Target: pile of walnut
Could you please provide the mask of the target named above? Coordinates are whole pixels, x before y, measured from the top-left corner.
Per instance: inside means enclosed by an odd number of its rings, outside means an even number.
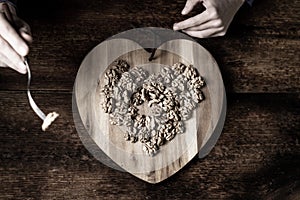
[[[139,67],[136,67],[129,70],[130,67],[125,60],[117,60],[114,64],[105,74],[105,84],[102,89],[103,99],[102,105],[104,112],[109,113],[111,124],[126,127],[124,138],[133,143],[139,141],[143,143],[143,150],[149,155],[154,156],[159,150],[159,146],[161,146],[175,137],[177,133],[185,133],[184,121],[189,119],[194,108],[196,108],[197,104],[204,100],[204,96],[201,88],[205,86],[205,82],[194,67],[185,65],[181,63],[177,63],[171,67],[166,67],[162,68],[161,73],[157,75],[153,74],[149,75],[147,71]],[[148,115],[140,114],[139,109],[146,102],[152,113]]]
[[[179,103],[176,99],[176,96],[173,95],[171,91],[166,89],[161,83],[152,82],[152,83],[145,84],[136,91],[131,97],[131,103],[129,109],[130,114],[133,121],[133,127],[138,129],[140,131],[131,132],[127,132],[124,136],[126,140],[137,141],[138,139],[144,144],[143,149],[147,154],[153,155],[159,150],[159,146],[163,145],[165,141],[169,141],[173,139],[177,133],[183,133],[181,119],[179,108]],[[155,121],[159,121],[163,122],[161,126],[151,127],[152,116],[148,116],[139,114],[138,106],[140,106],[147,101],[149,107],[154,107],[154,105],[158,105],[166,115],[163,119],[159,119]],[[150,132],[154,129],[152,128],[159,128],[158,130],[154,131],[154,135]],[[134,134],[138,132],[140,134]]]
[[[102,105],[103,108],[106,113],[111,113],[112,111],[113,101],[113,97],[112,99],[111,94],[113,90],[113,88],[121,77],[124,72],[128,71],[130,67],[127,62],[122,60],[119,60],[114,63],[114,64],[105,74],[105,84],[103,90],[102,88],[102,92],[105,96],[104,100],[105,100]]]

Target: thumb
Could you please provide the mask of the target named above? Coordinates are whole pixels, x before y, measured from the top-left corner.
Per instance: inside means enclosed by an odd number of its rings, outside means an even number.
[[[26,42],[31,43],[32,43],[32,39],[33,41],[32,37],[31,32],[27,31],[27,29],[22,28],[20,29],[19,30],[21,36]]]
[[[31,43],[32,41],[32,36],[30,27],[27,23],[22,20],[21,19],[19,23],[20,25],[19,32],[21,36],[27,43]]]
[[[181,14],[184,15],[188,14],[195,6],[196,4],[200,2],[200,0],[187,0],[185,6],[182,11]]]

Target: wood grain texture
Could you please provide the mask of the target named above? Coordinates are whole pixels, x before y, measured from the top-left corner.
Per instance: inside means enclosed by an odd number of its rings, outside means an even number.
[[[61,115],[45,134],[40,129],[40,121],[30,109],[26,99],[26,91],[22,92],[1,92],[0,112],[6,114],[0,116],[0,153],[0,178],[1,182],[0,191],[0,198],[22,199],[26,198],[39,199],[83,199],[98,199],[111,198],[136,199],[155,198],[176,199],[203,198],[208,199],[263,198],[287,185],[295,192],[299,183],[299,162],[300,158],[299,137],[300,118],[299,95],[263,94],[241,94],[228,96],[228,114],[223,133],[213,151],[204,159],[195,158],[177,174],[157,185],[150,185],[138,179],[127,173],[120,172],[105,166],[93,158],[82,144],[76,131],[72,120],[71,93],[54,93],[37,92],[33,94],[36,100],[42,108],[52,110],[58,109]],[[288,191],[283,191],[288,195]]]
[[[138,3],[122,1],[105,2],[101,1],[96,2],[91,0],[86,3],[78,1],[71,2],[67,0],[63,3],[55,1],[47,1],[48,8],[52,8],[51,12],[46,12],[46,7],[35,1],[29,1],[24,5],[19,5],[24,7],[23,14],[32,28],[34,40],[30,54],[32,70],[34,74],[32,89],[40,89],[68,91],[72,91],[76,73],[85,55],[95,46],[111,36],[134,27],[156,26],[160,27],[171,28],[172,23],[181,19],[179,13],[185,1],[142,1]],[[300,52],[299,31],[299,4],[296,0],[292,1],[275,1],[266,0],[255,2],[253,8],[245,8],[240,11],[229,30],[229,34],[225,37],[198,41],[209,50],[216,59],[221,69],[225,82],[225,86],[228,92],[237,92],[241,93],[250,92],[254,93],[263,92],[273,93],[278,92],[300,92],[299,63]],[[8,70],[1,70],[0,89],[10,88],[16,90],[25,89],[24,81],[26,77],[19,76],[16,80],[17,74]],[[65,79],[66,72],[70,78]],[[277,81],[281,84],[273,84]],[[40,80],[47,80],[46,83]],[[267,13],[263,12],[267,9]]]
[[[300,7],[299,0],[255,0],[253,7],[244,6],[238,13],[225,37],[197,40],[200,44],[210,51],[220,66],[228,96],[228,113],[222,135],[212,152],[204,159],[195,158],[182,170],[167,180],[157,185],[149,185],[127,173],[123,173],[109,168],[95,160],[83,146],[75,129],[72,117],[71,94],[76,74],[83,58],[93,47],[112,35],[134,27],[155,26],[170,28],[174,22],[183,19],[179,14],[186,0],[144,0],[140,1],[116,0],[112,1],[94,0],[43,0],[19,1],[19,12],[31,26],[34,39],[29,57],[31,62],[33,77],[32,83],[33,95],[43,111],[57,110],[61,115],[47,133],[41,133],[40,126],[41,122],[30,109],[26,97],[26,76],[22,76],[8,69],[0,69],[0,199],[151,199],[299,199],[300,153],[299,148],[300,116],[299,100],[300,83],[299,76],[299,29]]]

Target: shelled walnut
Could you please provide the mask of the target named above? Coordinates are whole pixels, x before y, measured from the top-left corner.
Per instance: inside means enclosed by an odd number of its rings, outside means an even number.
[[[128,71],[130,67],[128,63],[126,61],[122,60],[118,60],[116,61],[115,61],[112,67],[105,73],[104,78],[105,84],[101,91],[102,94],[104,94],[104,99],[102,103],[102,107],[105,113],[111,113],[113,112],[114,100],[112,97],[113,88],[119,80],[121,78],[122,74],[123,73]]]

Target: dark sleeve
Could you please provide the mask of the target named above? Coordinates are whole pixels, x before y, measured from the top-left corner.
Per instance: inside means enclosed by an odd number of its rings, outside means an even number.
[[[253,5],[251,4],[255,1],[253,0],[246,0],[247,3],[251,6]]]
[[[0,3],[5,3],[3,2],[9,3],[15,6],[16,6],[17,2],[17,0],[0,0]]]

